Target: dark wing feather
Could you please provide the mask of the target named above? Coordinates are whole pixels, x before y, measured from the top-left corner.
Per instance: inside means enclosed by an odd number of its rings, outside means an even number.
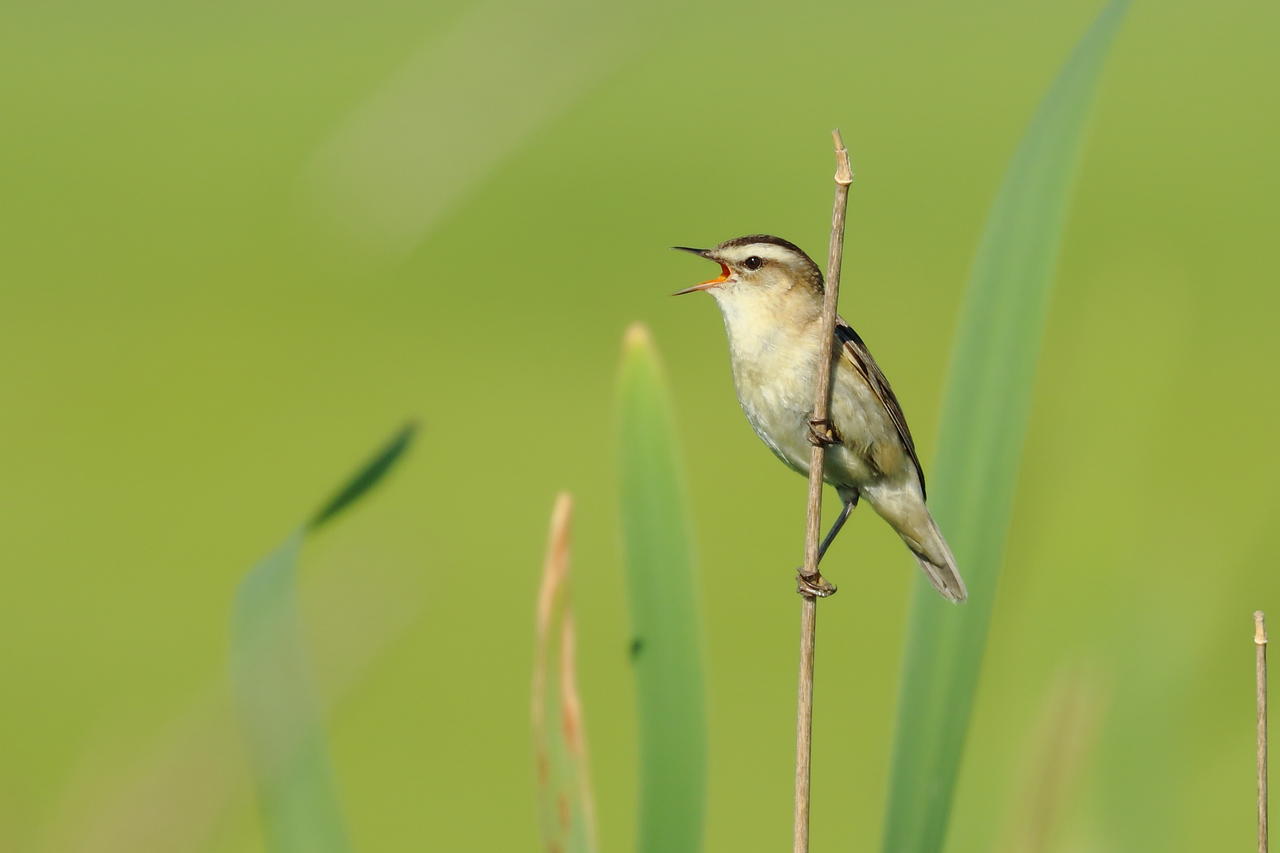
[[[836,339],[841,343],[844,353],[875,394],[892,421],[901,440],[917,471],[923,495],[927,496],[923,469],[918,458],[914,442],[901,407],[888,381],[861,338],[847,322],[838,316],[835,331]]]

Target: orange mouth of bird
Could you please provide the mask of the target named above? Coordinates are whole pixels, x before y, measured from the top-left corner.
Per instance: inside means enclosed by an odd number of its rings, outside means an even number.
[[[728,266],[722,262],[718,262],[722,271],[721,275],[716,278],[706,281],[677,292],[675,295],[681,295],[689,293],[707,290],[715,287],[728,280],[732,274]]]
[[[722,271],[720,276],[702,283],[700,286],[713,286],[728,280],[731,275],[731,272],[727,265],[720,261],[720,266]]]

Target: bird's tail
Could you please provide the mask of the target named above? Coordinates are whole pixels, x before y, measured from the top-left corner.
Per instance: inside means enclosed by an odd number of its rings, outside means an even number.
[[[915,525],[911,536],[899,528],[899,533],[912,552],[927,577],[936,590],[947,600],[958,603],[967,600],[966,586],[957,569],[954,556],[936,524],[926,510],[924,523]]]
[[[963,602],[967,597],[966,587],[958,572],[954,556],[928,510],[922,491],[915,481],[905,482],[886,481],[861,488],[860,493],[900,536],[916,558],[921,568],[934,587],[946,599],[953,602]]]

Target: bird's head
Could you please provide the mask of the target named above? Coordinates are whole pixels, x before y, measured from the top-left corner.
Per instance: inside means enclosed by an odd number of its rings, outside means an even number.
[[[677,292],[675,296],[705,290],[721,301],[749,293],[757,295],[778,295],[800,288],[800,292],[811,297],[820,297],[823,287],[823,279],[819,268],[803,250],[786,240],[774,236],[757,234],[729,240],[710,249],[679,247],[674,248],[693,253],[719,264],[721,268],[720,276]]]

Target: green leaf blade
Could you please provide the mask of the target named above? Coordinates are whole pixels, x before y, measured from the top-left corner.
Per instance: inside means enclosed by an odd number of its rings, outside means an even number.
[[[351,849],[325,741],[323,714],[311,682],[296,594],[297,564],[307,534],[365,495],[397,462],[413,437],[411,428],[400,432],[352,476],[321,511],[250,570],[239,587],[233,607],[230,644],[231,677],[269,848],[274,853],[346,853]]]
[[[620,379],[620,459],[622,520],[628,595],[633,631],[632,655],[637,687],[641,774],[637,850],[641,853],[693,853],[701,848],[706,804],[707,723],[703,681],[701,629],[696,597],[693,549],[669,399],[654,347],[645,328],[636,326],[627,333]]]
[[[373,489],[394,466],[410,445],[416,432],[416,425],[411,423],[406,425],[379,449],[314,515],[308,523],[308,529],[316,529],[322,526]]]
[[[1125,0],[1109,3],[1082,38],[1039,107],[1009,167],[990,214],[970,280],[955,347],[942,421],[939,456],[931,479],[933,512],[949,541],[968,584],[970,601],[959,608],[943,602],[924,582],[917,583],[908,633],[882,848],[886,853],[934,853],[943,849],[951,805],[978,680],[1012,507],[1017,472],[1030,410],[1032,388],[1052,279],[1081,141],[1104,58],[1128,4]]]
[[[344,853],[350,849],[324,741],[322,714],[310,683],[296,599],[296,567],[304,536],[299,530],[253,568],[237,593],[232,625],[232,676],[270,850],[280,853]]]

